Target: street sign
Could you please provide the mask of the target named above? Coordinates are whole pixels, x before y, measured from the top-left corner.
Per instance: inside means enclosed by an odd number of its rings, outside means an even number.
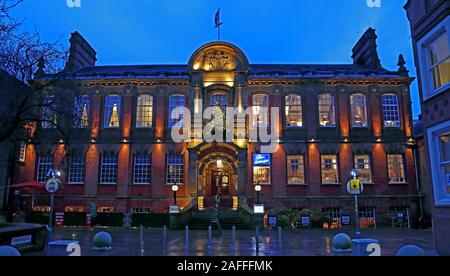
[[[45,184],[45,188],[49,193],[53,194],[59,191],[61,185],[61,181],[60,180],[56,178],[51,178],[53,179],[49,179]]]
[[[355,195],[359,195],[363,192],[364,188],[362,183],[358,179],[354,179],[350,181],[349,181],[347,185],[347,190],[350,194]]]
[[[348,215],[342,215],[342,225],[343,225],[347,226],[351,224],[351,217]]]

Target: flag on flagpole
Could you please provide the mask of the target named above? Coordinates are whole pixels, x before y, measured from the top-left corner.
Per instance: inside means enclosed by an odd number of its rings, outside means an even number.
[[[222,24],[221,19],[220,8],[219,8],[215,16],[215,28],[219,28]]]

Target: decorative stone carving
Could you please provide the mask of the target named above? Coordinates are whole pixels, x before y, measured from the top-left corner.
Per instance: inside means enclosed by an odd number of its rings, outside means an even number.
[[[207,71],[230,71],[234,70],[236,66],[235,63],[234,58],[232,57],[227,53],[221,50],[213,50],[213,51],[206,54],[205,56],[205,60],[204,69]]]

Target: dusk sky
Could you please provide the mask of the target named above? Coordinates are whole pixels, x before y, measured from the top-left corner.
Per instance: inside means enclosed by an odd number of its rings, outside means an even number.
[[[14,15],[24,21],[26,30],[38,30],[46,41],[59,40],[66,45],[71,32],[78,30],[98,52],[98,65],[149,64],[186,64],[190,56],[200,45],[217,39],[217,33],[214,27],[214,13],[221,7],[223,24],[222,39],[235,44],[241,48],[249,58],[250,63],[290,63],[300,64],[351,63],[351,50],[358,39],[369,26],[377,29],[379,52],[382,64],[386,69],[397,70],[397,54],[404,53],[411,76],[416,76],[408,21],[403,6],[407,0],[382,0],[382,8],[369,8],[365,0],[183,0],[81,0],[81,8],[68,8],[65,0],[27,0],[14,10]],[[421,113],[416,81],[412,88],[414,117]]]

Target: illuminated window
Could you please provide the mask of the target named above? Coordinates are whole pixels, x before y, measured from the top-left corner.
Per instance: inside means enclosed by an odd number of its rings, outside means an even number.
[[[397,96],[392,94],[387,94],[389,95],[383,95],[382,98],[383,110],[384,126],[387,127],[400,127],[399,103]]]
[[[289,156],[287,157],[288,177],[288,184],[304,184],[305,182],[305,172],[304,157],[301,155],[297,155],[293,156]]]
[[[337,156],[335,155],[322,155],[321,158],[322,181],[323,184],[335,184],[339,182],[338,177],[338,173]]]
[[[271,183],[271,168],[270,163],[271,165],[270,155],[268,155],[266,160],[265,161],[265,162],[259,164],[255,164],[255,161],[253,163],[253,181],[256,186],[258,184],[263,185],[270,185]],[[255,160],[255,157],[259,156],[261,155],[255,154],[253,159]]]
[[[351,103],[352,121],[353,127],[366,127],[368,126],[367,113],[367,109],[366,96],[361,94],[356,94],[351,96]]]
[[[220,94],[214,94],[210,96],[210,106],[217,106],[221,107],[222,110],[225,111],[227,106],[227,96],[224,94]]]
[[[403,155],[399,154],[391,154],[387,156],[388,164],[388,171],[389,183],[405,183],[406,181],[405,175],[404,162]]]
[[[85,159],[83,155],[83,154],[77,152],[77,153],[72,154],[70,157],[69,173],[68,182],[70,184],[84,184],[85,180]]]
[[[121,101],[121,97],[116,95],[112,95],[114,96],[107,96],[105,102],[105,119],[104,117],[105,125],[104,123],[105,128],[119,128],[120,126],[120,119]]]
[[[141,154],[139,155],[135,155],[134,160],[134,172],[133,183],[136,184],[143,185],[147,184],[147,185],[151,183],[151,159],[149,155],[147,154]]]
[[[89,115],[90,101],[89,96],[80,96],[75,98],[74,105],[74,112],[73,127],[76,128],[87,128],[89,123]]]
[[[302,97],[298,95],[292,94],[290,94],[285,97],[286,126],[291,127],[301,127],[303,126],[302,105]]]
[[[142,95],[138,97],[137,102],[137,110],[136,127],[139,128],[151,128],[153,124],[153,97],[149,95]]]
[[[25,162],[26,160],[26,155],[27,143],[26,143],[22,141],[21,143],[20,141],[19,150],[19,154],[18,158],[19,162]]]
[[[184,183],[184,156],[182,155],[169,155],[167,158],[167,184],[170,185],[183,185]]]
[[[371,207],[366,207],[368,208],[360,208],[359,211],[359,225],[361,229],[376,228],[376,209]]]
[[[184,108],[186,104],[185,101],[185,96],[181,95],[175,95],[169,97],[169,127],[172,128],[178,123],[183,121],[184,115]]]
[[[39,155],[37,159],[38,161],[37,168],[36,181],[41,182],[46,182],[48,179],[47,173],[48,175],[49,170],[53,169],[54,163],[53,155],[51,154],[48,154],[44,155]]]
[[[358,171],[358,177],[362,183],[372,183],[372,176],[371,167],[370,156],[368,155],[355,155],[354,158],[354,163],[355,167]]]
[[[437,89],[444,86],[450,82],[450,60],[449,41],[449,37],[447,33],[444,33],[428,45],[428,49],[429,61],[429,70],[433,83],[433,89]]]
[[[47,96],[44,100],[42,109],[42,113],[41,120],[42,120],[41,125],[44,129],[56,128],[57,122],[57,117],[55,97],[51,96]]]
[[[257,95],[253,95],[253,127],[267,127],[269,124],[269,95],[259,94]]]
[[[319,95],[318,99],[319,117],[320,126],[323,127],[335,127],[336,125],[335,110],[335,103],[334,96],[330,94],[321,94],[323,95]]]
[[[100,177],[100,184],[117,184],[117,176],[118,158],[117,154],[113,153],[107,153],[109,154],[105,154],[101,155]]]
[[[331,223],[330,228],[333,229],[338,229],[342,227],[342,213],[341,208],[325,208],[321,210],[323,214]]]

